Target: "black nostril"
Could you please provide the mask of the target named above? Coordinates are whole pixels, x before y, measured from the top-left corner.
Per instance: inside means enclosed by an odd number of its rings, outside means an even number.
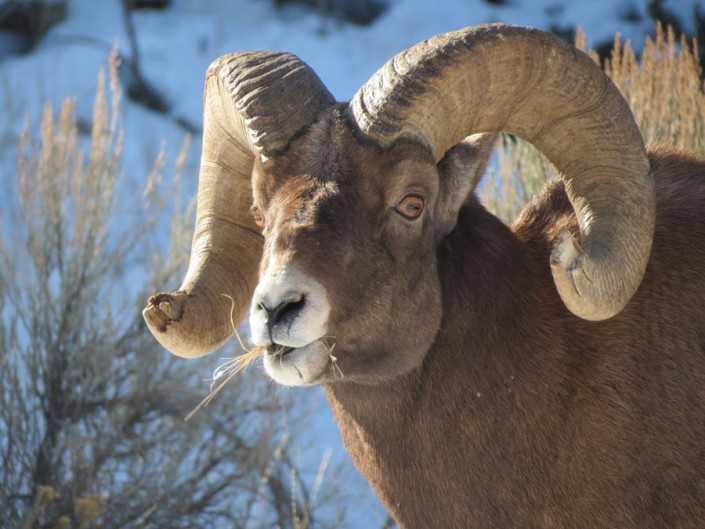
[[[297,299],[283,301],[274,308],[270,308],[263,303],[259,303],[259,308],[265,312],[267,316],[266,319],[267,325],[270,330],[277,324],[281,322],[293,319],[302,309],[305,303],[305,298],[302,296]]]

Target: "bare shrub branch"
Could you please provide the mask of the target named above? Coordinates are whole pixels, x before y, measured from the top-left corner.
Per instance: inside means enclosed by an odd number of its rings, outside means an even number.
[[[188,364],[165,353],[146,331],[139,312],[151,285],[174,282],[186,263],[194,207],[183,208],[177,185],[189,139],[173,167],[174,178],[162,178],[172,163],[162,153],[138,189],[120,172],[124,138],[119,118],[120,86],[116,78],[117,60],[113,53],[107,75],[100,73],[90,138],[81,137],[76,121],[75,102],[68,99],[58,112],[46,105],[37,136],[28,121],[20,142],[17,175],[5,175],[5,189],[15,198],[17,214],[0,217],[0,508],[0,527],[36,529],[47,527],[155,528],[244,527],[309,527],[312,519],[306,485],[290,454],[290,441],[299,430],[288,432],[282,445],[281,426],[290,406],[261,376],[244,376],[232,381],[212,403],[186,424],[183,419],[208,389],[196,373],[209,371],[212,360]],[[169,244],[156,236],[158,223],[167,216],[172,219]],[[323,528],[342,524],[338,508],[320,519]],[[261,486],[266,473],[281,480],[283,491]],[[294,482],[282,476],[298,476]]]

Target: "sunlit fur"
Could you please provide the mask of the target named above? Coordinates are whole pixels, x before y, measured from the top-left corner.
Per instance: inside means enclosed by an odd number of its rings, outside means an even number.
[[[286,252],[288,263],[322,283],[331,304],[326,333],[334,337],[335,359],[320,376],[350,455],[402,528],[618,528],[622,529],[701,528],[705,519],[705,249],[705,159],[660,146],[649,150],[658,193],[657,227],[651,259],[639,290],[623,312],[604,322],[586,322],[568,313],[554,287],[549,266],[550,250],[564,228],[576,230],[574,215],[560,183],[549,183],[510,229],[489,212],[472,196],[472,187],[484,169],[489,151],[486,144],[455,149],[437,168],[423,146],[404,142],[385,150],[361,143],[338,112],[333,112],[292,144],[288,153],[274,164],[255,168],[255,204],[266,216],[263,268]],[[428,197],[422,218],[409,222],[392,208],[411,189]],[[335,365],[346,375],[336,377]]]

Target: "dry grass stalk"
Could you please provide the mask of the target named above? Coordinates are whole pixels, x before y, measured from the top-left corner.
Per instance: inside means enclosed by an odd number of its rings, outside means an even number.
[[[647,142],[668,142],[683,148],[705,152],[705,139],[703,133],[703,120],[705,116],[705,104],[697,44],[695,40],[688,40],[683,34],[678,41],[672,28],[665,30],[659,23],[655,39],[647,37],[640,62],[629,42],[622,45],[620,35],[616,36],[610,60],[605,61],[604,69],[627,99]]]
[[[234,308],[235,307],[233,298],[227,294],[221,294],[231,301],[231,324],[240,346],[245,352],[244,354],[228,359],[222,364],[216,368],[213,374],[209,394],[183,419],[186,421],[190,420],[200,409],[208,405],[211,401],[227,384],[236,375],[245,371],[249,365],[262,355],[265,350],[263,347],[256,347],[250,350],[246,347],[237,330],[237,326],[233,316]]]
[[[96,521],[101,515],[105,509],[106,499],[100,495],[90,495],[92,496],[77,498],[74,507],[74,513],[79,523],[79,527],[84,527]]]
[[[203,399],[199,403],[184,419],[186,421],[190,420],[200,409],[208,405],[211,401],[227,384],[234,377],[239,374],[244,372],[250,365],[263,355],[267,348],[259,346],[249,349],[241,338],[237,330],[237,326],[233,316],[234,310],[234,300],[229,294],[220,294],[229,299],[231,303],[231,311],[230,316],[232,328],[237,339],[240,347],[245,353],[232,358],[226,359],[224,363],[218,366],[213,373],[209,394]],[[337,357],[332,354],[335,348],[335,343],[329,344],[326,340],[322,340],[332,364],[334,373],[336,377],[344,378],[344,374],[337,363]],[[280,351],[286,348],[282,346],[277,346]]]
[[[121,95],[117,78],[117,53],[113,53],[108,64],[113,91],[109,109],[105,86],[105,72],[100,71],[93,114],[89,160],[87,166],[79,142],[75,100],[65,100],[55,122],[52,104],[45,105],[40,126],[40,143],[36,144],[32,137],[29,120],[25,119],[25,129],[20,139],[18,168],[20,201],[23,217],[32,233],[44,235],[31,238],[33,258],[40,262],[52,255],[59,256],[60,262],[56,264],[61,272],[72,272],[69,268],[75,263],[90,261],[100,244],[104,235],[95,231],[96,226],[105,226],[113,195],[123,141],[122,132],[118,127],[118,109]],[[47,271],[54,263],[45,262]]]

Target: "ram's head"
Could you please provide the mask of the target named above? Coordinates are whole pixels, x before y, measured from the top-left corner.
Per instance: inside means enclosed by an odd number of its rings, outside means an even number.
[[[282,53],[238,53],[218,59],[209,69],[206,82],[203,150],[194,240],[188,274],[179,292],[153,296],[144,314],[152,332],[169,351],[182,356],[202,356],[222,345],[249,310],[253,341],[265,350],[265,368],[274,379],[286,384],[330,383],[343,371],[347,380],[371,383],[406,371],[419,365],[438,332],[443,312],[437,265],[438,248],[452,230],[486,165],[495,135],[504,130],[530,141],[559,168],[578,220],[579,233],[563,233],[552,252],[551,266],[558,291],[569,311],[587,320],[607,319],[620,311],[638,288],[649,254],[653,230],[654,194],[642,140],[626,102],[598,67],[585,55],[548,34],[525,28],[491,25],[438,36],[395,56],[357,92],[350,104],[337,104],[314,73],[296,57]]]

